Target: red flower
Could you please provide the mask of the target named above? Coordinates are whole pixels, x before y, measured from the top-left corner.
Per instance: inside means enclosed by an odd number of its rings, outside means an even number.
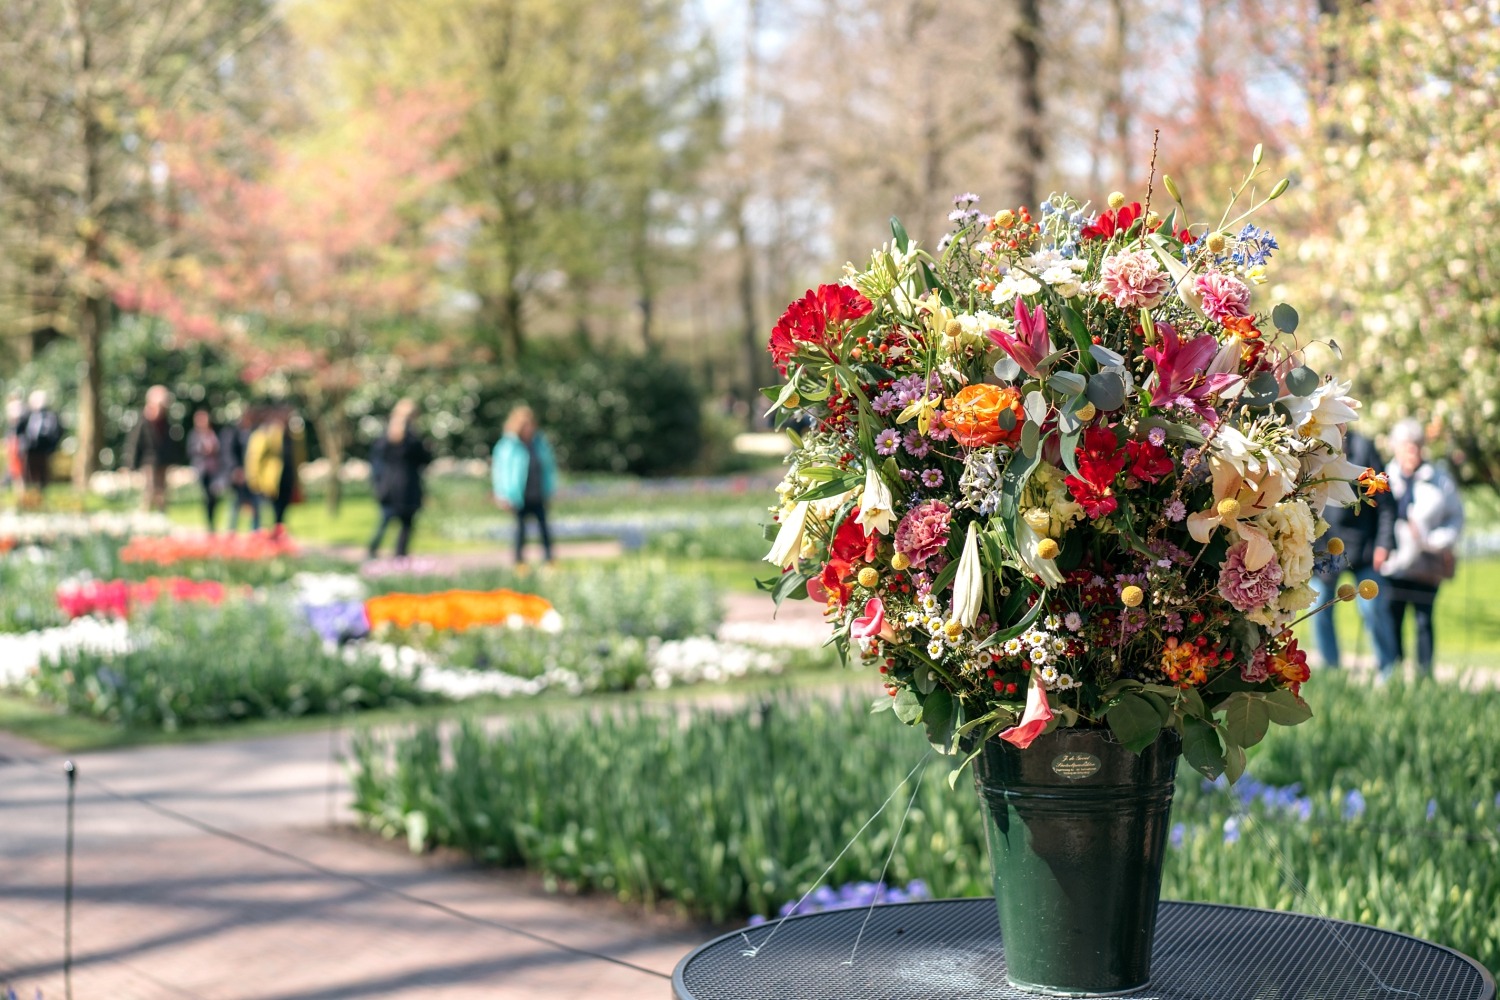
[[[1173,472],[1174,466],[1169,453],[1162,447],[1153,444],[1146,440],[1132,440],[1125,443],[1131,462],[1130,475],[1145,482],[1154,483]]]
[[[1113,431],[1106,427],[1094,426],[1085,431],[1083,446],[1079,451],[1077,460],[1078,476],[1070,475],[1064,480],[1074,500],[1083,506],[1090,519],[1102,518],[1117,509],[1118,502],[1111,489],[1114,480],[1126,464],[1127,454],[1119,448],[1118,441]]]
[[[1133,202],[1116,210],[1107,210],[1101,213],[1092,224],[1083,228],[1080,233],[1080,239],[1089,239],[1096,238],[1107,239],[1117,234],[1124,234],[1143,214],[1142,205],[1138,202]]]
[[[867,315],[873,307],[872,303],[854,288],[848,286],[824,284],[790,304],[773,329],[768,346],[779,373],[785,376],[790,358],[799,350],[799,344],[824,345],[829,325],[853,320]]]
[[[836,599],[841,610],[848,603],[853,588],[846,582],[851,575],[856,561],[870,562],[874,559],[879,535],[866,537],[859,523],[859,510],[856,506],[836,530],[830,546],[828,560],[817,577],[809,581],[809,596],[816,600],[830,601]]]

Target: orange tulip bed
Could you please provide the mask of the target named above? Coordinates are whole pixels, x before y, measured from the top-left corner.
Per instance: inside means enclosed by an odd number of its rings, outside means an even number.
[[[500,589],[489,591],[455,590],[426,594],[391,593],[365,600],[365,609],[371,628],[387,623],[402,628],[424,623],[437,630],[462,631],[476,626],[513,624],[538,625],[553,608],[551,602],[537,595]]]

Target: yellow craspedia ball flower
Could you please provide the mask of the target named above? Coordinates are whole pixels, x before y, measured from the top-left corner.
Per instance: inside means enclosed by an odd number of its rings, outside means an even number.
[[[1008,228],[1014,224],[1016,218],[1014,212],[1006,208],[1000,212],[993,218],[996,225],[1002,228]]]
[[[908,556],[900,552],[896,552],[891,559],[891,567],[897,571],[903,571],[910,567],[910,560]]]
[[[1038,543],[1035,550],[1038,557],[1045,560],[1056,559],[1060,552],[1060,547],[1054,539],[1050,538],[1043,538]]]
[[[1131,608],[1138,607],[1144,601],[1144,591],[1138,585],[1128,585],[1121,590],[1120,595],[1121,600],[1124,605]]]
[[[1345,545],[1341,538],[1335,536],[1330,538],[1327,543],[1327,551],[1329,555],[1336,556],[1341,555],[1345,550]]]
[[[1145,220],[1145,227],[1149,230],[1153,230],[1159,227],[1162,221],[1160,215],[1154,211],[1146,213]]]
[[[948,320],[945,326],[945,334],[952,339],[957,339],[964,333],[964,326],[958,319],[954,318]]]
[[[1224,234],[1217,232],[1208,235],[1205,242],[1208,250],[1213,253],[1221,253],[1225,248],[1227,242]]]
[[[857,577],[859,585],[867,589],[873,589],[880,583],[880,575],[874,567],[866,566],[859,570]]]
[[[1348,601],[1353,600],[1357,592],[1356,588],[1353,584],[1347,583],[1343,583],[1337,589],[1336,594],[1338,601]]]
[[[1219,516],[1227,519],[1236,517],[1240,513],[1241,506],[1238,500],[1232,497],[1227,497],[1218,503],[1216,509]]]
[[[964,627],[960,622],[955,620],[946,623],[943,630],[946,637],[950,643],[955,642],[963,635]]]
[[[1116,191],[1109,194],[1107,201],[1110,209],[1117,210],[1124,206],[1126,200],[1125,196],[1122,192]]]
[[[1358,592],[1359,596],[1367,600],[1372,600],[1377,597],[1380,591],[1379,584],[1374,580],[1367,579],[1359,583],[1358,588]]]

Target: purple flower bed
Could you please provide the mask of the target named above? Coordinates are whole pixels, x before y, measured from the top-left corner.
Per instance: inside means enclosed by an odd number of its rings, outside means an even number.
[[[881,882],[857,882],[845,884],[837,889],[821,885],[803,901],[789,901],[778,910],[778,917],[784,917],[837,910],[866,908],[872,905],[883,905],[931,899],[931,895],[924,881],[912,880],[903,888],[888,886]],[[750,917],[748,922],[751,927],[767,923],[767,917],[758,914]]]

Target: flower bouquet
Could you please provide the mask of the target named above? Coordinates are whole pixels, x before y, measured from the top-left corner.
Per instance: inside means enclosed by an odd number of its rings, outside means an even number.
[[[1097,215],[1064,194],[1050,196],[1035,219],[1026,208],[983,215],[973,194],[956,198],[956,228],[934,256],[916,247],[893,219],[894,240],[835,285],[824,285],[789,306],[771,334],[769,349],[784,382],[769,391],[772,415],[796,444],[773,512],[780,526],[767,559],[784,570],[770,586],[777,599],[805,595],[826,603],[838,645],[880,665],[892,709],[904,722],[923,722],[934,745],[953,753],[966,733],[1024,746],[1054,727],[1108,727],[1127,747],[1144,748],[1167,726],[1181,733],[1188,762],[1208,776],[1237,776],[1270,722],[1293,725],[1311,716],[1298,690],[1310,673],[1289,626],[1312,605],[1314,564],[1338,554],[1321,515],[1327,503],[1350,504],[1383,483],[1343,457],[1343,427],[1358,416],[1346,382],[1307,367],[1295,309],[1258,300],[1277,243],[1270,233],[1243,220],[1286,189],[1284,180],[1232,221],[1229,215],[1260,174],[1260,148],[1218,224],[1189,223],[1174,183],[1162,180],[1176,207],[1165,217],[1116,193]]]
[[[1098,214],[1064,194],[1048,197],[1035,218],[1026,207],[983,215],[973,194],[955,198],[954,230],[932,254],[919,249],[893,219],[894,241],[788,307],[768,343],[782,383],[768,391],[772,417],[794,437],[769,560],[783,572],[764,584],[777,600],[806,596],[826,604],[835,644],[879,666],[888,696],[880,701],[907,724],[923,723],[934,747],[978,762],[978,783],[1002,832],[990,841],[998,888],[1010,855],[1017,797],[1045,780],[1069,787],[1040,797],[1112,795],[1147,826],[1125,835],[1105,826],[1092,843],[1102,866],[1073,883],[1017,890],[1017,915],[1001,915],[1011,959],[1011,934],[1039,927],[1054,954],[1012,982],[1089,991],[1144,983],[1177,753],[1206,776],[1237,778],[1271,722],[1293,726],[1312,715],[1299,693],[1310,672],[1290,626],[1312,608],[1317,564],[1340,553],[1320,513],[1383,487],[1382,478],[1345,460],[1342,429],[1359,414],[1346,382],[1307,366],[1296,310],[1261,293],[1278,242],[1247,218],[1286,189],[1284,180],[1259,197],[1260,150],[1217,223],[1191,222],[1174,183],[1161,178],[1174,207],[1164,215],[1115,193]],[[1134,936],[1138,961],[1122,978],[1105,959],[1094,973],[1073,968],[1101,939]],[[1155,842],[1156,868],[1120,891],[1119,906],[1105,898],[1135,855],[1133,836]],[[1111,923],[1086,912],[1054,924],[1035,916],[1047,899],[1084,898]],[[1078,843],[1072,814],[1045,830],[1034,827],[1026,844]],[[1076,737],[1089,734],[1126,751],[1122,762]],[[1117,793],[1133,780],[1156,791]],[[1025,750],[1045,735],[1049,753]]]

